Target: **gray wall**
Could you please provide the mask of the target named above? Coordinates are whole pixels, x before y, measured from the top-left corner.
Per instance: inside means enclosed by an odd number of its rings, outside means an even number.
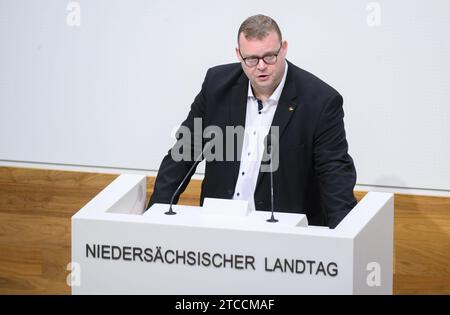
[[[288,59],[334,86],[344,96],[345,120],[351,154],[357,166],[359,184],[431,189],[450,190],[450,88],[450,2],[445,0],[419,1],[404,0],[371,2],[358,0],[282,1],[255,1],[162,0],[142,1],[80,0],[80,26],[71,26],[76,20],[68,1],[54,0],[36,1],[0,0],[0,160],[49,163],[150,170],[157,170],[161,159],[173,142],[171,132],[184,118],[194,97],[198,92],[207,69],[214,65],[236,61],[234,51],[237,28],[242,20],[255,13],[263,13],[273,16],[279,23],[289,44]]]

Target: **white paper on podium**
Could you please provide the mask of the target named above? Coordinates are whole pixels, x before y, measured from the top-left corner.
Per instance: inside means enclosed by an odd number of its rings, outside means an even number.
[[[236,216],[244,217],[250,214],[252,211],[249,206],[249,202],[242,200],[223,199],[215,198],[204,198],[202,209],[208,210],[204,213],[212,213],[217,215]]]

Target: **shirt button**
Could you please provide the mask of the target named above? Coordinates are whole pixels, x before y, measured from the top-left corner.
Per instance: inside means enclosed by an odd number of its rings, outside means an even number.
[[[256,135],[256,131],[255,132],[254,130],[253,135]]]
[[[245,175],[245,172],[242,172],[242,176]]]
[[[252,153],[248,152],[248,156],[252,155],[250,154]]]
[[[237,196],[240,196],[240,193],[238,191]]]

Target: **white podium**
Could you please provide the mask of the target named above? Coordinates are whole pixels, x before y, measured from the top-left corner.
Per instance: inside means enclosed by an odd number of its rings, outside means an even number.
[[[305,215],[276,212],[277,223],[269,223],[270,212],[260,211],[247,212],[242,210],[242,204],[236,204],[237,210],[223,211],[216,201],[207,202],[205,207],[173,206],[176,215],[165,215],[169,205],[157,204],[144,213],[146,185],[145,176],[135,175],[121,175],[72,217],[72,294],[101,294],[260,295],[299,294],[392,294],[393,238],[393,194],[369,192],[335,229],[308,226]]]

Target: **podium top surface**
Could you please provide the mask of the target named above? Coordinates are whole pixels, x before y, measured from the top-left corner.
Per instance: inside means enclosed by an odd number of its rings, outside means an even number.
[[[276,233],[296,234],[340,238],[354,238],[376,215],[378,211],[392,201],[393,197],[390,193],[369,192],[343,220],[334,230],[326,227],[308,226],[305,214],[278,212],[273,213],[278,222],[272,223],[266,221],[271,215],[269,211],[253,211],[245,216],[237,216],[221,215],[204,207],[174,205],[173,210],[178,213],[174,215],[163,214],[170,208],[167,204],[156,204],[142,214],[145,203],[145,177],[134,175],[122,175],[114,181],[84,207],[72,217],[72,220],[98,220],[147,224],[170,225],[200,228],[208,228],[245,231],[254,231]],[[134,214],[130,213],[130,209],[133,209]]]
[[[150,209],[145,212],[143,216],[149,218],[153,223],[191,226],[202,227],[208,227],[220,229],[250,230],[254,231],[275,232],[282,232],[288,229],[297,229],[308,226],[305,214],[296,214],[276,212],[274,215],[278,222],[273,223],[267,222],[271,215],[269,211],[253,211],[246,216],[229,216],[212,213],[214,212],[207,209],[201,207],[185,206],[173,206],[174,211],[178,214],[169,216],[164,214],[168,209],[168,204],[155,204]]]

